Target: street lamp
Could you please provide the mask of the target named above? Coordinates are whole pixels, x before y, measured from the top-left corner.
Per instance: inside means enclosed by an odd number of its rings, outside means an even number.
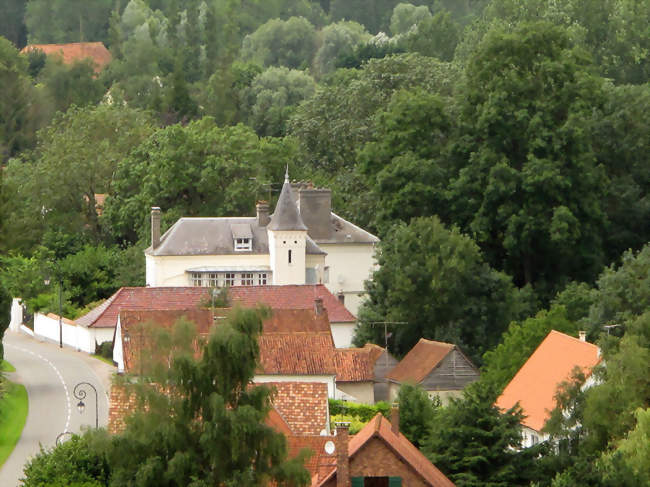
[[[80,382],[74,386],[73,392],[73,396],[77,399],[79,399],[79,403],[77,405],[78,410],[81,415],[85,409],[85,404],[83,400],[86,398],[87,392],[81,386],[87,386],[93,389],[95,394],[96,418],[96,429],[98,429],[98,396],[97,389],[91,384],[87,382]]]
[[[62,289],[63,281],[60,272],[58,272],[58,268],[55,268],[55,276],[57,277],[59,284],[58,296],[59,304],[58,318],[59,324],[59,333],[60,349],[63,345],[62,340]],[[44,279],[44,283],[46,286],[50,286],[50,280],[49,276]]]

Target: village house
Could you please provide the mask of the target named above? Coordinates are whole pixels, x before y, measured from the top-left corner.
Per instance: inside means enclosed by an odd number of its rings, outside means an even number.
[[[479,371],[469,358],[464,355],[460,348],[453,344],[421,339],[408,353],[386,376],[388,383],[388,396],[391,401],[396,400],[402,383],[419,384],[427,391],[430,397],[438,396],[443,404],[447,404],[450,397],[459,397],[466,386],[479,378]]]
[[[88,342],[94,351],[95,344],[112,341],[120,309],[143,310],[153,309],[166,310],[182,310],[198,307],[210,307],[215,296],[209,289],[193,287],[122,287],[101,304],[83,316],[75,320],[79,333],[84,335],[83,342]],[[321,299],[323,308],[328,312],[331,332],[337,346],[341,346],[342,338],[352,334],[357,320],[324,285],[305,285],[301,286],[250,286],[232,287],[227,290],[228,299],[234,304],[251,307],[261,303],[273,309],[313,309],[317,299]],[[51,333],[58,334],[58,325],[52,325]],[[77,343],[76,339],[68,343],[64,338],[64,343],[73,346]]]
[[[145,250],[146,270],[146,282],[148,286],[193,286],[216,287],[317,284],[322,283],[355,315],[363,298],[365,280],[370,278],[375,266],[374,253],[378,238],[335,214],[331,209],[331,190],[317,189],[305,184],[292,187],[287,173],[274,213],[270,215],[268,202],[258,202],[256,217],[239,217],[181,218],[161,235],[159,208],[153,208],[151,216],[151,246]],[[351,331],[349,337],[335,336],[337,344],[344,342],[350,345],[352,336]]]
[[[560,384],[571,379],[573,371],[580,371],[588,378],[584,388],[591,384],[591,369],[600,362],[600,350],[596,345],[586,342],[586,334],[580,331],[580,338],[575,338],[559,332],[552,330],[507,385],[495,403],[501,410],[506,410],[519,403],[524,413],[522,447],[529,447],[548,439],[548,435],[542,431],[544,426],[556,404],[555,395]]]
[[[88,59],[93,62],[95,73],[99,73],[109,64],[112,59],[112,55],[101,42],[80,42],[78,43],[56,44],[32,44],[28,45],[21,50],[21,54],[28,54],[33,51],[41,51],[47,56],[56,56],[60,57],[64,64],[70,65],[76,62]]]

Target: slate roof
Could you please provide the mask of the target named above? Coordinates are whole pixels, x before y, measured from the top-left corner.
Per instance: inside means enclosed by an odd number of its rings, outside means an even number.
[[[389,421],[379,412],[359,433],[351,437],[348,446],[349,459],[357,455],[371,439],[377,438],[383,441],[395,455],[417,472],[430,486],[441,487],[451,487],[455,485],[423,455],[403,434],[394,432]],[[317,486],[321,486],[337,474],[335,466],[326,476],[318,481]]]
[[[423,339],[420,340],[407,354],[386,376],[387,379],[397,382],[407,382],[420,383],[455,347],[455,345],[446,343]]]
[[[199,306],[210,301],[208,288],[198,287],[123,287],[101,304],[85,315],[75,320],[78,325],[96,328],[113,328],[116,324],[120,309],[139,310],[183,310]],[[331,322],[353,322],[357,320],[325,286],[318,285],[256,286],[237,286],[229,288],[228,293],[232,302],[244,306],[267,305],[273,309],[314,309],[314,298],[320,297]]]
[[[25,54],[35,50],[41,50],[47,55],[59,55],[65,64],[72,64],[73,62],[89,58],[95,63],[95,72],[98,73],[110,62],[112,58],[111,54],[101,42],[82,42],[80,43],[54,44],[30,44],[22,49],[21,53]]]
[[[299,212],[291,186],[287,175],[284,182],[274,213],[267,228],[272,231],[307,231],[307,227],[304,223]]]
[[[501,395],[497,400],[496,405],[502,409],[509,409],[518,402],[526,416],[522,424],[536,431],[540,431],[543,427],[556,405],[555,396],[558,385],[570,379],[573,369],[577,367],[588,376],[592,368],[600,362],[599,348],[595,345],[564,334],[557,331],[552,330],[524,364],[505,388]]]
[[[269,253],[267,227],[259,225],[256,217],[183,217],[176,221],[161,237],[160,243],[154,250],[151,246],[144,250],[146,254],[158,256],[173,255],[227,255],[234,254],[249,255],[260,254],[264,255]],[[233,228],[236,233],[246,226],[250,228],[250,235],[252,235],[252,251],[234,251]],[[326,253],[308,236],[306,242],[306,253],[310,255],[321,255]]]

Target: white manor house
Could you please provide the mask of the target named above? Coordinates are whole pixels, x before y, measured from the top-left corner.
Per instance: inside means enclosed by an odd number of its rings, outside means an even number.
[[[331,190],[317,189],[305,183],[291,185],[287,173],[274,213],[270,215],[268,202],[258,202],[256,217],[211,217],[181,218],[161,236],[159,208],[151,208],[151,246],[145,250],[146,266],[146,282],[148,286],[193,286],[216,287],[247,285],[275,285],[324,284],[355,316],[363,297],[365,280],[369,279],[376,266],[374,256],[377,237],[340,217],[331,211]]]

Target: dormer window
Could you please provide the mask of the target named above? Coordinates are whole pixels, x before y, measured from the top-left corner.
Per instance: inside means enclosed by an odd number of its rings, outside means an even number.
[[[234,242],[234,250],[237,251],[248,251],[252,250],[252,239],[248,238],[237,238]]]
[[[233,223],[231,226],[231,230],[233,241],[233,247],[235,252],[239,252],[252,251],[252,240],[253,236],[251,228],[249,224],[237,224]]]

